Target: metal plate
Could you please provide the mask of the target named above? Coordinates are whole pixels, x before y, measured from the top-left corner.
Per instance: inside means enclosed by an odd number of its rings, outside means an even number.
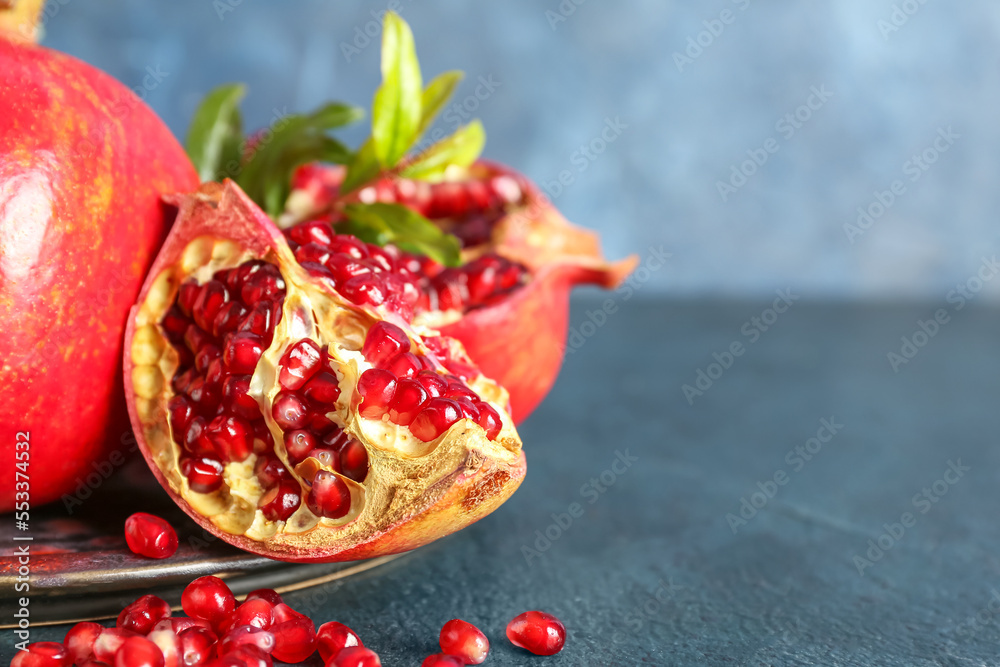
[[[22,595],[30,598],[32,625],[54,624],[116,617],[122,608],[141,594],[152,593],[178,605],[183,587],[196,577],[211,574],[224,578],[238,596],[263,587],[287,592],[354,575],[393,560],[396,556],[347,563],[291,564],[249,554],[229,545],[201,529],[171,501],[141,460],[133,460],[118,474],[105,481],[98,474],[93,488],[84,482],[74,499],[32,510],[28,532],[16,530],[13,519],[0,523],[0,601],[6,605]],[[123,528],[125,519],[135,511],[151,512],[168,520],[177,530],[181,546],[173,557],[159,561],[134,555],[125,544]],[[25,582],[20,571],[18,548],[29,545],[28,579],[29,591],[17,591],[16,584]],[[0,620],[0,628],[13,627],[7,618]]]

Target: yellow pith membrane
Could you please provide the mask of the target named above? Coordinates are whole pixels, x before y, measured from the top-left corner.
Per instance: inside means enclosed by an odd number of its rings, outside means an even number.
[[[466,526],[499,506],[517,487],[525,472],[521,443],[509,414],[507,391],[481,374],[461,381],[499,415],[501,423],[493,438],[472,419],[462,418],[427,443],[386,415],[376,418],[360,415],[359,377],[374,365],[362,352],[369,330],[383,319],[381,311],[352,304],[337,293],[329,279],[315,277],[300,267],[279,232],[267,230],[267,252],[245,250],[236,242],[206,232],[184,236],[184,216],[257,216],[257,212],[236,187],[227,184],[225,191],[199,195],[181,207],[181,218],[164,251],[173,250],[176,261],[153,276],[133,314],[130,356],[133,414],[141,426],[145,454],[181,506],[202,524],[244,549],[286,560],[343,560],[408,550]],[[169,312],[175,313],[182,285],[202,285],[257,258],[277,267],[284,285],[284,297],[272,339],[253,368],[246,394],[255,400],[274,445],[256,434],[250,453],[235,457],[218,456],[224,466],[221,485],[212,492],[197,492],[181,469],[182,458],[195,456],[185,448],[185,433],[175,432],[168,405],[177,393],[178,376],[194,362],[183,360],[177,337],[162,325]],[[322,417],[364,448],[368,462],[367,472],[344,474],[339,465],[319,455],[293,461],[284,443],[289,431],[275,421],[274,400],[284,390],[278,378],[290,348],[306,339],[323,353],[321,370],[335,374],[340,391]],[[254,471],[259,458],[274,454],[301,490],[301,505],[285,520],[270,520],[258,506],[266,491]],[[433,330],[411,326],[396,318],[392,322],[406,333],[412,353],[423,361],[426,372],[454,379],[445,364],[453,356],[464,365],[469,363],[458,343],[440,338]],[[316,515],[306,501],[313,480],[321,472],[334,475],[350,492],[350,509],[334,518]]]

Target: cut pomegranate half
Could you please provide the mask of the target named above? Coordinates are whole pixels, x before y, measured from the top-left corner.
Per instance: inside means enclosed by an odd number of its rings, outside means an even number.
[[[327,250],[296,259],[304,244],[288,241],[260,209],[233,183],[205,185],[198,194],[178,198],[179,216],[132,311],[127,334],[125,366],[128,404],[141,449],[163,486],[196,522],[229,542],[250,552],[290,561],[350,560],[409,550],[468,525],[498,507],[518,486],[526,470],[521,444],[508,411],[508,392],[478,371],[459,343],[410,320],[416,295],[403,253],[364,244],[351,236],[311,234]]]

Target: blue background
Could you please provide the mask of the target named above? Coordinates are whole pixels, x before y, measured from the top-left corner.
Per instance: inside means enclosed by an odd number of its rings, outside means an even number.
[[[397,0],[404,18],[412,24],[425,74],[461,67],[469,74],[456,100],[472,99],[480,76],[500,83],[485,100],[469,102],[488,129],[487,156],[510,163],[545,184],[567,169],[575,180],[553,198],[571,220],[602,231],[610,257],[661,247],[673,257],[642,286],[649,294],[762,296],[784,287],[806,297],[864,299],[917,298],[943,302],[949,289],[971,277],[997,246],[998,179],[996,103],[1000,94],[997,41],[1000,5],[982,0],[952,4],[933,0],[844,0],[834,3],[745,0],[701,2],[570,0],[480,2]],[[250,127],[268,124],[275,110],[304,111],[334,97],[368,106],[378,79],[378,36],[354,53],[344,51],[388,1],[363,3],[178,0],[168,3],[51,1],[45,43],[91,62],[131,86],[141,86],[148,67],[167,74],[145,97],[180,136],[201,96],[219,82],[244,81],[251,86],[244,113]],[[844,228],[897,179],[907,188],[874,224],[851,242]],[[724,202],[717,186],[770,137],[778,149]],[[931,147],[940,129],[960,135],[914,183],[903,169],[910,157]],[[628,126],[592,161],[573,153],[599,136],[609,117]],[[808,101],[813,86],[833,94],[815,110],[799,110],[808,119],[790,136],[776,124]],[[1000,295],[1000,281],[987,282],[979,299]],[[353,143],[362,138],[360,128],[346,135]],[[439,122],[450,130],[455,113]]]

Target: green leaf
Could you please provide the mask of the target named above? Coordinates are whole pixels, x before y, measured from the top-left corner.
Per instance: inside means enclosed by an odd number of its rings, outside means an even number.
[[[464,71],[453,70],[442,73],[433,79],[425,88],[422,95],[422,115],[418,131],[418,138],[424,134],[444,106],[451,97],[458,85],[464,77]]]
[[[372,112],[372,133],[375,155],[382,166],[392,168],[416,141],[422,115],[422,80],[411,29],[395,12],[386,12],[383,25],[382,60],[381,64],[383,80],[374,97]]]
[[[375,154],[373,141],[370,137],[356,153],[353,160],[349,163],[345,178],[340,188],[341,196],[345,195],[372,180],[380,173],[381,169]]]
[[[456,237],[443,231],[432,222],[414,211],[401,205],[395,204],[375,203],[371,204],[352,204],[345,207],[345,213],[350,221],[346,227],[338,225],[338,230],[355,229],[370,238],[376,239],[381,245],[391,242],[405,250],[425,255],[446,266],[457,266],[461,264],[460,251],[460,243]]]
[[[240,164],[243,135],[239,104],[246,92],[246,86],[242,84],[225,84],[214,89],[205,98],[196,111],[189,128],[186,140],[186,150],[202,181],[213,181],[230,166]]]
[[[304,137],[297,141],[289,144],[268,170],[268,177],[263,184],[263,193],[259,203],[271,217],[276,218],[284,211],[285,203],[291,191],[292,178],[296,169],[302,165],[317,161],[344,164],[352,159],[352,153],[347,147],[332,137],[322,136],[316,138]]]
[[[485,144],[485,133],[480,120],[475,120],[458,129],[454,133],[431,146],[425,151],[417,156],[401,170],[401,175],[405,177],[432,181],[440,180],[449,166],[468,167],[479,157]]]

